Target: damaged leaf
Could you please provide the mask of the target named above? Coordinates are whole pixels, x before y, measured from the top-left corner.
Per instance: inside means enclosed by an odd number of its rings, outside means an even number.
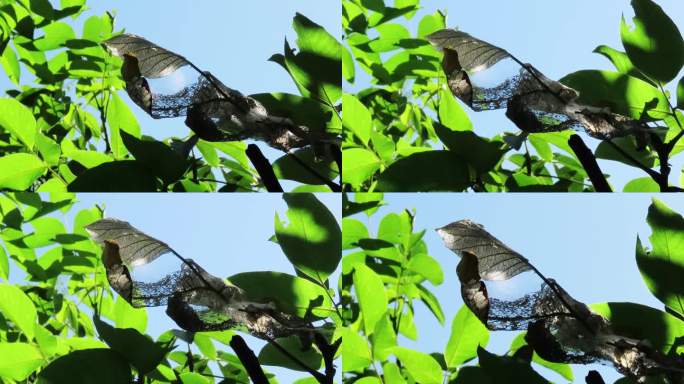
[[[504,49],[478,39],[464,32],[452,29],[443,29],[426,37],[430,42],[444,52],[442,66],[448,81],[448,86],[452,93],[476,111],[506,108],[506,116],[525,132],[532,133],[561,131],[569,129],[582,130],[594,138],[607,139],[638,133],[644,133],[648,128],[643,122],[614,112],[621,112],[581,103],[578,91],[548,78],[530,64],[523,63]],[[503,66],[510,65],[518,69],[512,75],[492,85],[477,78],[481,73],[498,64]],[[645,108],[641,105],[636,107]]]
[[[166,314],[186,331],[194,332],[223,330],[237,328],[245,330],[254,336],[264,339],[270,339],[314,332],[314,328],[309,323],[298,317],[278,311],[274,302],[248,300],[251,296],[242,289],[210,274],[192,260],[183,258],[165,243],[145,234],[124,221],[107,217],[85,227],[94,240],[103,245],[103,261],[111,287],[124,299],[134,307],[166,306]],[[131,272],[137,267],[147,264],[164,255],[177,257],[182,263],[180,269],[152,282],[137,281]]]
[[[335,142],[335,137],[325,132],[325,127],[311,127],[295,124],[291,119],[271,115],[265,107],[258,101],[226,86],[209,72],[203,71],[182,56],[158,46],[142,37],[130,34],[122,34],[105,41],[105,45],[112,53],[123,60],[122,76],[126,83],[127,93],[138,106],[154,118],[165,118],[186,116],[186,125],[198,136],[207,141],[236,141],[251,139],[264,141],[274,148],[286,151],[296,148]],[[155,91],[148,80],[167,77],[186,66],[190,67],[196,72],[197,78],[188,84],[185,80],[183,88],[176,92]]]
[[[670,356],[653,347],[637,333],[613,323],[610,318],[604,317],[605,311],[596,314],[585,304],[574,299],[555,281],[542,275],[527,259],[490,234],[480,225],[468,220],[460,220],[436,230],[447,247],[461,257],[457,270],[463,300],[467,307],[491,330],[526,331],[525,341],[542,359],[556,363],[588,364],[600,362],[612,364],[621,373],[637,380],[654,375],[666,373],[680,376],[684,370],[684,359],[678,356]],[[508,280],[530,269],[543,281],[539,290],[514,298],[498,298],[489,294],[483,280]]]

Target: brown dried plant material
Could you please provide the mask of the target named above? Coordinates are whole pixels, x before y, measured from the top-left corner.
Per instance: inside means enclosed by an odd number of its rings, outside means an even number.
[[[289,119],[271,115],[260,102],[226,86],[212,74],[201,70],[184,57],[161,47],[141,37],[130,34],[122,34],[105,41],[105,45],[112,53],[123,59],[122,76],[126,84],[126,91],[134,102],[149,115],[156,119],[186,116],[186,125],[201,138],[207,141],[238,141],[248,139],[260,140],[277,149],[286,151],[311,145],[318,146],[323,143],[336,143],[336,137],[321,130],[295,124]],[[198,73],[197,80],[186,85],[180,91],[170,94],[154,91],[147,80],[166,77],[187,65]]]
[[[124,299],[135,307],[166,306],[166,313],[183,329],[194,332],[231,329],[235,328],[244,330],[257,337],[268,340],[293,335],[310,336],[315,329],[310,323],[291,315],[278,311],[273,303],[254,302],[247,300],[245,292],[240,288],[210,274],[195,262],[180,256],[165,243],[141,232],[127,222],[111,218],[107,218],[95,222],[85,227],[93,239],[103,245],[103,261],[110,286]],[[151,282],[136,281],[130,273],[134,268],[151,263],[161,256],[171,257],[176,256],[182,263],[180,269]]]
[[[574,299],[555,281],[544,276],[524,257],[487,232],[483,226],[468,220],[461,220],[437,229],[446,247],[456,253],[461,259],[457,267],[457,273],[461,286],[461,295],[466,306],[491,330],[526,331],[526,341],[541,357],[549,361],[575,364],[610,363],[621,373],[641,381],[648,376],[666,374],[683,383],[684,359],[677,356],[666,356],[649,346],[648,341],[638,340],[615,333],[607,319],[591,310],[587,305]],[[533,271],[543,281],[539,290],[523,295],[516,299],[500,299],[489,295],[483,280],[507,280],[528,271]]]
[[[444,53],[442,65],[447,78],[448,85],[453,94],[476,111],[506,108],[506,116],[524,132],[531,133],[560,131],[569,129],[582,130],[594,138],[607,139],[634,134],[643,135],[650,128],[644,123],[608,110],[579,103],[577,91],[547,77],[531,65],[522,62],[505,50],[461,31],[450,29],[443,29],[428,36],[427,39]],[[518,73],[493,86],[478,85],[471,80],[474,75],[486,71],[498,63],[507,59],[511,60],[520,66]]]

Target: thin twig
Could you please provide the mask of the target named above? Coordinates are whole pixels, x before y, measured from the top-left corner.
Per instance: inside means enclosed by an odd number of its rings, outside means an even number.
[[[256,384],[267,384],[268,380],[255,354],[247,345],[242,337],[238,335],[233,335],[230,341],[230,345],[245,368],[252,382]]]
[[[257,171],[262,181],[268,192],[283,192],[283,189],[278,180],[270,163],[269,162],[260,150],[255,144],[249,144],[246,151],[246,154]]]
[[[579,135],[574,134],[568,139],[568,144],[572,149],[585,170],[594,187],[597,192],[613,192],[598,164],[596,158],[589,148],[588,148]]]

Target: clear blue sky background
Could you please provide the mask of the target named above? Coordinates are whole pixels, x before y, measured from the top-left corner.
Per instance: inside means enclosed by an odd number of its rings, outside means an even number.
[[[73,218],[80,209],[91,207],[95,204],[105,205],[105,216],[125,220],[144,232],[167,243],[182,256],[194,260],[213,275],[224,278],[241,272],[256,271],[275,271],[294,274],[294,269],[278,245],[267,240],[274,234],[274,219],[276,212],[284,220],[287,207],[280,194],[121,194],[77,194],[78,203],[65,215],[58,212],[51,215],[62,220],[68,230],[72,228]],[[154,337],[170,329],[178,329],[177,325],[166,316],[164,307],[148,308],[148,333]],[[339,194],[316,194],[319,200],[333,213],[339,222],[341,218],[341,206]],[[289,383],[307,374],[267,366],[268,371],[274,372],[281,383]],[[248,344],[257,354],[264,344],[261,340],[245,335]],[[154,267],[175,265],[174,260],[166,255],[155,261]],[[11,282],[19,282],[24,275],[12,262]],[[232,352],[229,347],[217,344],[217,348]],[[180,342],[178,350],[184,350],[184,343]],[[330,283],[336,287],[334,275]],[[221,374],[217,369],[213,374]]]
[[[625,15],[630,24],[633,11],[628,0],[606,0],[602,1],[588,0],[562,1],[532,0],[498,1],[420,0],[422,8],[411,21],[399,19],[393,21],[407,26],[415,36],[419,20],[425,15],[434,13],[438,9],[447,13],[447,27],[456,27],[474,36],[506,49],[524,62],[529,62],[551,79],[558,79],[575,71],[585,69],[597,69],[614,70],[612,64],[602,56],[591,52],[598,46],[604,44],[623,51],[619,30],[621,15]],[[475,131],[482,136],[491,137],[503,131],[519,132],[516,126],[505,117],[505,110],[475,113],[461,103],[473,122]],[[611,175],[610,181],[616,189],[621,189],[628,180],[647,175],[639,170],[620,163],[599,160],[603,172]],[[664,9],[684,34],[684,3],[680,0],[656,0]],[[368,76],[362,76],[360,69],[357,73],[357,82],[352,86],[344,85],[350,93],[368,86]],[[670,181],[677,184],[684,160],[678,158],[674,163]],[[598,145],[598,141],[583,134],[584,141],[593,149]]]
[[[115,29],[139,35],[165,48],[184,56],[200,68],[211,72],[226,85],[245,94],[280,92],[300,94],[289,74],[277,64],[268,60],[273,54],[283,53],[286,36],[292,47],[296,47],[296,34],[292,28],[292,20],[297,11],[322,26],[334,36],[341,37],[341,4],[335,0],[316,0],[190,1],[171,0],[113,1],[89,0],[86,4],[91,8],[74,23],[67,19],[80,37],[83,22],[89,15],[101,15],[108,11],[116,10]],[[124,90],[119,93],[126,100],[138,119],[143,134],[160,139],[172,136],[185,137],[191,132],[184,124],[184,118],[155,120],[146,114],[131,101]],[[271,162],[284,154],[280,151],[272,149],[263,142],[258,145]],[[14,88],[3,71],[0,77],[0,90]],[[26,69],[22,74],[22,82],[29,78]],[[50,0],[55,8],[59,8],[59,1]],[[285,183],[288,190],[291,183]]]
[[[643,282],[635,262],[635,247],[637,233],[647,245],[651,231],[645,220],[652,196],[645,194],[600,195],[562,194],[438,194],[385,194],[386,205],[367,221],[364,214],[353,216],[367,224],[372,235],[377,234],[377,227],[384,214],[416,208],[415,230],[427,229],[424,239],[430,254],[440,262],[445,276],[444,284],[431,288],[440,301],[446,316],[446,323],[442,327],[422,303],[416,305],[415,319],[419,336],[416,342],[403,338],[402,344],[425,352],[443,352],[450,332],[451,321],[463,303],[455,270],[459,258],[444,246],[435,229],[457,220],[470,219],[485,226],[489,232],[527,258],[546,276],[555,279],[576,299],[588,304],[609,301],[629,301],[662,309],[662,304],[650,294]],[[575,382],[583,382],[589,368],[599,370],[608,384],[620,376],[611,367],[574,365]],[[488,350],[502,354],[506,351],[517,332],[497,332],[491,334]],[[675,210],[684,214],[684,198],[673,195],[655,195]],[[566,382],[560,375],[544,370],[546,377],[557,383]],[[508,285],[512,292],[527,293],[514,285]],[[535,280],[535,290],[542,282]]]

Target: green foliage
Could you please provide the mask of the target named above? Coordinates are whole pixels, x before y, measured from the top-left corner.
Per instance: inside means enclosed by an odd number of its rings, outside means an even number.
[[[444,357],[448,368],[457,368],[461,365],[476,357],[477,357],[477,347],[486,347],[489,339],[489,333],[487,329],[477,317],[464,305],[460,309],[454,317],[451,327],[451,333],[444,352]]]
[[[681,283],[680,278],[684,272],[684,218],[669,208],[661,201],[654,198],[648,212],[647,221],[653,232],[649,238],[653,250],[648,251],[643,247],[639,238],[637,236],[636,255],[636,261],[647,287],[659,300],[672,310],[684,315],[684,288]]]
[[[303,273],[316,282],[323,285],[328,277],[337,267],[341,258],[341,233],[339,225],[332,214],[312,194],[300,194],[296,193],[283,195],[289,207],[287,212],[288,224],[282,222],[277,213],[275,218],[276,232],[276,237],[285,254],[299,272]]]
[[[225,382],[248,383],[249,379],[246,368],[237,356],[225,350],[237,330],[194,333],[177,330],[166,331],[155,339],[146,333],[149,313],[143,308],[134,308],[111,290],[101,258],[101,247],[92,240],[83,227],[103,217],[99,207],[90,207],[70,213],[77,197],[71,194],[44,194],[17,193],[0,195],[0,255],[10,256],[7,265],[20,270],[11,283],[0,283],[0,378],[7,382],[44,383],[130,383],[136,381],[156,383],[199,382],[206,383]],[[324,265],[328,274],[322,279],[312,279],[307,276],[268,271],[243,272],[229,277],[230,282],[244,289],[249,301],[273,305],[279,311],[322,327],[322,333],[331,342],[340,337],[337,326],[341,325],[340,306],[336,293],[329,288],[328,276],[334,273],[340,260],[341,232],[333,214],[311,194],[293,194],[283,196],[290,207],[289,217],[296,230],[287,233],[293,238],[282,238],[281,246],[296,238],[297,249],[312,254],[309,248],[321,250],[318,240],[325,240],[328,249],[312,264],[306,259],[293,258],[293,267],[298,271],[302,265]],[[297,356],[315,371],[324,365],[323,353],[311,339],[292,337],[275,340],[291,355],[287,356],[272,344],[268,344],[258,353],[261,363],[299,371],[304,370],[289,356]],[[272,374],[265,373],[272,383],[278,382]],[[185,353],[191,343],[196,353]],[[65,226],[65,214],[74,219]],[[9,268],[3,267],[4,279]],[[323,256],[333,259],[322,262]]]
[[[247,145],[243,142],[199,143],[192,156],[188,155],[190,137],[168,137],[158,140],[145,136],[146,128],[138,122],[123,94],[124,84],[121,73],[121,60],[108,52],[101,43],[119,33],[111,13],[87,17],[82,14],[87,6],[85,0],[62,0],[58,8],[46,0],[0,1],[0,64],[15,88],[5,90],[6,97],[0,98],[0,189],[49,192],[84,191],[122,192],[129,191],[259,191],[265,188],[259,175],[246,156]],[[299,48],[297,52],[286,44],[285,54],[273,56],[292,77],[301,94],[265,93],[255,96],[271,113],[316,130],[340,135],[341,119],[337,111],[341,96],[341,45],[325,29],[298,13],[292,21]],[[286,154],[276,160],[275,174],[280,180],[294,180],[299,187],[330,191],[311,169],[331,181],[340,176],[338,166],[330,156],[313,155],[313,148],[304,153]],[[296,154],[302,162],[292,160]]]
[[[348,191],[418,192],[423,191],[543,191],[566,192],[594,191],[587,172],[568,142],[571,132],[533,133],[506,132],[488,137],[483,135],[484,127],[474,127],[465,108],[452,96],[442,66],[443,54],[435,49],[424,37],[446,27],[446,11],[422,10],[419,0],[389,2],[381,0],[369,1],[342,0],[345,53],[350,55],[342,65],[346,92],[343,97],[343,181]],[[598,70],[581,70],[565,76],[561,81],[579,91],[580,102],[647,122],[654,134],[649,137],[630,137],[612,140],[619,150],[606,142],[600,142],[593,156],[621,162],[631,167],[659,169],[648,175],[652,182],[636,180],[623,187],[625,191],[641,192],[671,189],[669,165],[656,160],[670,158],[679,152],[679,133],[684,127],[684,119],[675,118],[684,96],[674,103],[670,83],[684,64],[684,42],[674,22],[652,0],[634,0],[632,4],[636,13],[633,29],[623,20],[620,28],[626,53],[601,44],[593,51],[608,58],[618,71]],[[412,34],[403,19],[410,20],[420,14],[417,33]],[[357,76],[361,70],[368,76]]]

